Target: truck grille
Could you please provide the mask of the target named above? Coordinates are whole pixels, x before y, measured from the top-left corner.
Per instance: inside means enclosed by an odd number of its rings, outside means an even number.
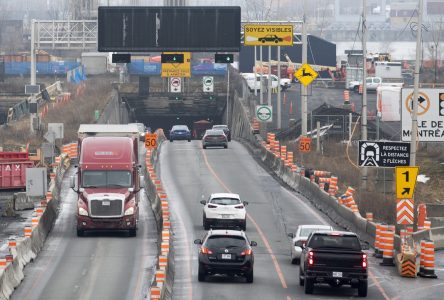
[[[90,201],[90,213],[92,217],[118,217],[122,216],[122,213],[123,201],[119,199],[104,199],[98,200],[95,199]]]

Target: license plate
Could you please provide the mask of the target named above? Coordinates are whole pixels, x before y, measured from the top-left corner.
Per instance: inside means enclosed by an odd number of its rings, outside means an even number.
[[[222,215],[221,215],[223,219],[228,219],[232,216],[228,214],[224,214]]]
[[[342,272],[333,272],[332,276],[335,277],[342,277]]]
[[[231,254],[222,254],[221,258],[224,259],[231,259]]]
[[[102,201],[102,206],[110,206],[110,201]]]

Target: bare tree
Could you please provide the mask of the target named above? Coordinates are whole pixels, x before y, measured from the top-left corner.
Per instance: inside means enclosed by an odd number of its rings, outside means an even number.
[[[430,45],[429,43],[428,49],[434,66],[434,83],[436,83],[438,79],[437,66],[438,61],[440,56],[441,56],[440,49],[440,43],[442,39],[442,36],[444,32],[444,20],[443,16],[441,16],[437,17],[431,18],[430,27],[430,36],[432,41]]]
[[[274,0],[245,0],[244,8],[245,14],[245,18],[248,20],[270,20],[272,16],[272,9],[274,6]]]

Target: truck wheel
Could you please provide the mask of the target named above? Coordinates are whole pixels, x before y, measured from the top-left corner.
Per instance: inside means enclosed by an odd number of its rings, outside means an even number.
[[[206,218],[205,214],[203,217],[203,226],[205,230],[209,230],[210,229],[210,225]]]
[[[292,258],[291,261],[292,264],[299,264],[299,259],[297,258]]]
[[[309,279],[306,277],[305,276],[304,289],[305,294],[313,294],[314,286],[314,284],[313,279]]]
[[[79,237],[83,237],[84,235],[84,230],[80,229],[77,229],[77,236]]]
[[[251,271],[246,274],[246,282],[249,283],[253,283],[254,278],[254,274],[253,269]]]
[[[365,279],[365,281],[361,281],[359,282],[358,291],[358,296],[361,297],[366,297],[367,295],[368,287],[368,283]]]
[[[130,237],[134,237],[138,234],[137,233],[136,229],[130,229],[129,232],[128,231]]]
[[[304,280],[305,282],[303,275],[302,269],[300,267],[299,274],[299,284],[300,286],[304,286]]]
[[[205,281],[205,275],[206,277],[205,271],[204,271],[202,266],[199,263],[198,274],[198,281],[201,282]]]

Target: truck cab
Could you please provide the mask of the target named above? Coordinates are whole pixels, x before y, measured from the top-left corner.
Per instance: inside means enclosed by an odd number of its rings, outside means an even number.
[[[77,236],[83,236],[85,231],[92,230],[127,230],[130,236],[135,236],[137,231],[139,212],[140,191],[144,184],[144,177],[139,175],[140,169],[138,155],[139,138],[136,126],[125,129],[132,129],[126,132],[121,128],[120,132],[111,133],[113,128],[106,129],[102,124],[96,126],[101,126],[87,132],[79,131],[79,161],[76,175],[71,178],[71,186],[78,194],[76,217],[77,217]]]

